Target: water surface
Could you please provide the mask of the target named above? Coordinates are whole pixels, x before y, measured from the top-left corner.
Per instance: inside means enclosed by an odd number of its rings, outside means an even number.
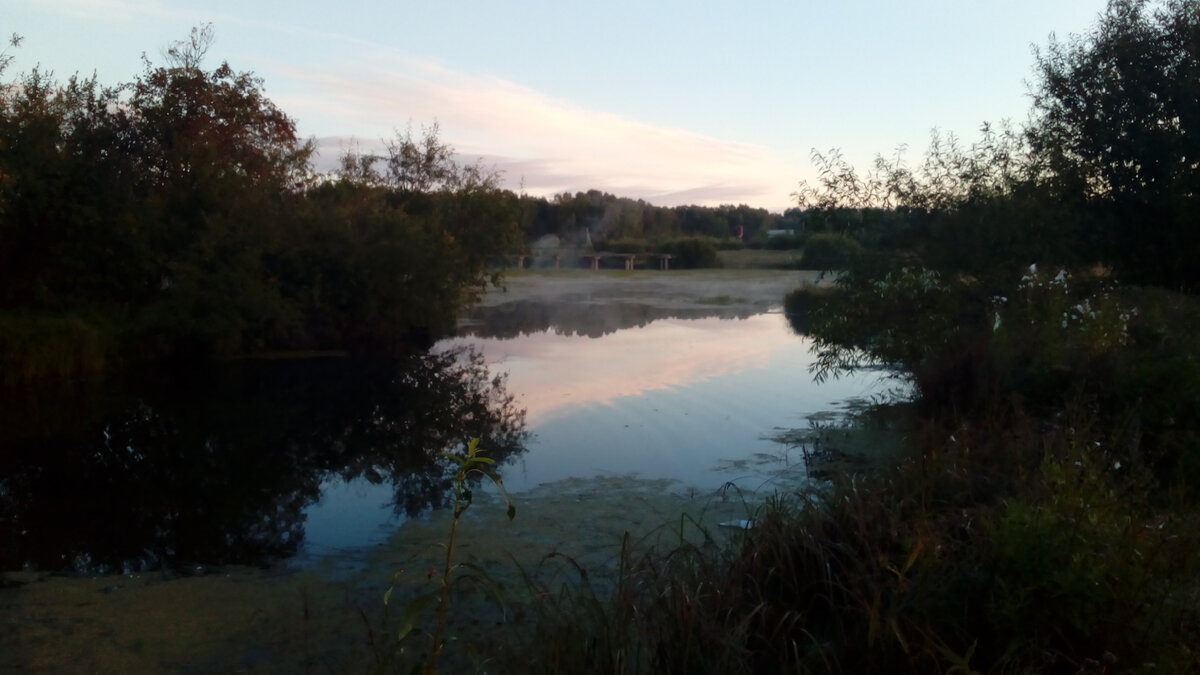
[[[701,296],[686,295],[696,282],[682,276],[647,276],[634,284],[614,276],[597,285],[582,277],[535,279],[532,287],[543,295],[488,302],[463,318],[462,335],[440,342],[428,353],[401,359],[298,359],[221,362],[200,368],[158,369],[83,390],[13,397],[0,408],[0,568],[25,566],[90,574],[168,568],[196,570],[215,565],[310,561],[382,543],[409,519],[425,517],[448,499],[449,464],[439,456],[480,435],[515,495],[538,488],[541,494],[591,478],[613,487],[634,481],[668,479],[676,489],[710,492],[731,484],[748,493],[786,488],[806,479],[800,456],[771,439],[782,430],[807,427],[813,415],[836,411],[882,388],[874,375],[813,384],[809,342],[793,332],[773,301],[789,276],[708,277]],[[570,293],[545,293],[563,285]]]
[[[877,375],[871,374],[814,384],[809,369],[813,360],[808,339],[795,334],[779,310],[737,318],[665,318],[591,338],[589,331],[563,331],[552,328],[508,338],[465,337],[443,342],[438,348],[470,346],[479,350],[493,369],[507,373],[509,386],[526,411],[531,436],[524,451],[505,472],[506,486],[515,491],[570,477],[629,475],[647,479],[669,478],[699,489],[714,489],[731,481],[745,488],[758,488],[780,469],[796,462],[773,438],[781,429],[809,426],[810,415],[840,409],[881,389]]]

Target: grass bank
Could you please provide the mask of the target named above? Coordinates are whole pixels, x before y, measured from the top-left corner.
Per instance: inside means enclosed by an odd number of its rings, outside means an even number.
[[[717,258],[721,266],[728,269],[799,269],[799,263],[802,256],[802,251],[797,249],[789,250],[754,249],[744,248],[738,249],[721,250],[717,252]]]
[[[1042,673],[1198,673],[1200,619],[1200,515],[1180,505],[1154,508],[1144,467],[1123,465],[1109,449],[1121,439],[1106,435],[1105,426],[1081,413],[1049,428],[1032,418],[995,418],[979,426],[948,432],[939,425],[918,424],[910,430],[909,445],[884,466],[833,473],[831,482],[776,496],[752,515],[753,527],[723,545],[706,534],[647,551],[625,545],[614,581],[597,586],[592,571],[577,565],[575,582],[534,595],[525,611],[533,616],[532,626],[513,625],[517,650],[504,663],[527,672],[632,673]]]

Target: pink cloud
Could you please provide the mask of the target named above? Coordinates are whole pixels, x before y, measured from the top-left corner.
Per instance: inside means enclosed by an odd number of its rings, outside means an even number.
[[[710,137],[683,129],[655,125],[603,111],[590,110],[501,79],[459,73],[434,64],[389,53],[376,62],[391,63],[389,68],[337,68],[315,71],[284,68],[286,76],[303,82],[307,93],[282,96],[276,101],[299,118],[303,130],[305,119],[324,120],[321,125],[341,124],[348,136],[322,139],[322,152],[334,151],[334,157],[322,156],[322,165],[335,161],[346,138],[353,134],[364,147],[380,145],[379,140],[412,123],[440,122],[443,138],[467,158],[481,157],[504,172],[508,188],[524,187],[531,195],[597,189],[662,205],[740,203],[777,209],[788,207],[801,169],[782,162],[765,147]]]

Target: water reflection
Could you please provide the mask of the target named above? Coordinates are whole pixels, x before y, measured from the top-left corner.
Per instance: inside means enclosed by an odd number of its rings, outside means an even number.
[[[202,370],[163,371],[75,391],[0,397],[0,569],[28,565],[91,572],[234,563],[262,563],[370,544],[395,531],[400,520],[446,500],[450,481],[437,453],[481,435],[514,492],[570,477],[640,475],[712,490],[730,481],[753,491],[793,464],[770,439],[780,428],[804,427],[807,416],[877,390],[874,375],[813,385],[808,341],[794,333],[779,310],[762,314],[761,300],[715,296],[699,301],[674,294],[652,299],[622,287],[620,296],[556,296],[556,302],[520,301],[477,310],[464,322],[464,336],[439,343],[431,354],[386,362],[324,359],[221,363]],[[751,295],[722,283],[710,292]]]
[[[780,470],[795,468],[798,480],[805,479],[803,470],[773,438],[783,428],[807,428],[810,416],[843,407],[847,400],[870,396],[885,389],[877,372],[815,384],[810,371],[814,358],[809,340],[798,335],[779,311],[742,318],[663,319],[594,340],[556,328],[512,338],[462,337],[440,343],[439,348],[470,346],[480,350],[496,370],[508,373],[510,386],[527,412],[532,434],[528,448],[505,473],[505,484],[515,493],[545,483],[572,477],[637,475],[642,478],[666,478],[707,491],[731,482],[754,491],[774,480]]]
[[[466,337],[443,341],[438,347],[458,349],[469,348],[481,350],[495,367],[508,372],[531,424],[539,425],[583,404],[608,404],[652,391],[683,388],[726,374],[761,370],[780,352],[795,356],[793,363],[802,369],[808,364],[807,346],[786,330],[780,330],[781,318],[779,314],[761,314],[745,319],[664,319],[643,327],[619,331],[596,341],[554,329],[513,338]],[[809,376],[789,385],[802,388]],[[708,394],[719,398],[724,394],[715,389]]]
[[[654,321],[667,319],[734,318],[747,318],[767,308],[750,308],[743,303],[731,305],[728,297],[715,297],[688,307],[664,307],[659,304],[615,301],[593,295],[576,295],[566,294],[551,302],[535,300],[519,300],[492,306],[483,306],[472,309],[460,323],[460,335],[494,338],[511,338],[550,331],[557,335],[597,338],[625,329],[643,327]]]
[[[259,564],[296,554],[305,537],[305,508],[317,501],[329,481],[360,481],[389,488],[394,511],[411,515],[447,499],[450,479],[438,454],[479,435],[498,459],[520,451],[525,421],[501,377],[492,376],[479,354],[460,349],[397,360],[311,359],[210,364],[207,368],[150,373],[78,395],[20,393],[0,408],[0,567],[8,569],[23,565],[91,572],[234,563]]]

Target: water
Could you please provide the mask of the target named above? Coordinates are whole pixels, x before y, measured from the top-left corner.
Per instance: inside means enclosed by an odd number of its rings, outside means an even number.
[[[422,517],[448,497],[449,477],[437,455],[479,435],[500,464],[507,487],[516,494],[568,478],[629,477],[676,480],[679,485],[707,491],[731,483],[749,491],[769,487],[782,469],[803,474],[796,457],[771,438],[782,430],[808,426],[810,415],[839,409],[882,388],[874,375],[814,384],[809,369],[813,359],[806,339],[795,334],[777,309],[691,305],[670,307],[589,297],[553,304],[522,302],[482,308],[464,321],[464,335],[437,344],[429,355],[397,360],[325,359],[229,362],[189,371],[157,371],[82,392],[15,399],[0,409],[0,565],[9,570],[23,565],[91,574],[171,567],[189,570],[230,563],[304,562],[382,542],[409,518]]]
[[[788,458],[771,438],[782,428],[807,427],[810,414],[844,408],[847,401],[869,396],[879,390],[878,376],[868,375],[831,381],[818,386],[812,382],[810,342],[792,332],[783,314],[776,311],[743,318],[662,319],[595,338],[548,329],[512,338],[466,337],[440,343],[439,348],[470,346],[479,350],[493,369],[508,373],[509,385],[526,411],[532,437],[504,475],[509,490],[519,492],[543,483],[574,477],[628,475],[651,479],[670,478],[700,489],[711,489],[730,482],[754,489]]]
[[[200,369],[162,369],[103,384],[88,392],[35,392],[0,405],[0,568],[26,566],[93,574],[168,568],[190,571],[217,564],[261,564],[375,541],[382,518],[393,524],[444,502],[451,484],[438,452],[454,449],[473,436],[485,437],[498,460],[520,451],[521,417],[477,356],[441,353],[386,360],[316,359],[211,363]]]

